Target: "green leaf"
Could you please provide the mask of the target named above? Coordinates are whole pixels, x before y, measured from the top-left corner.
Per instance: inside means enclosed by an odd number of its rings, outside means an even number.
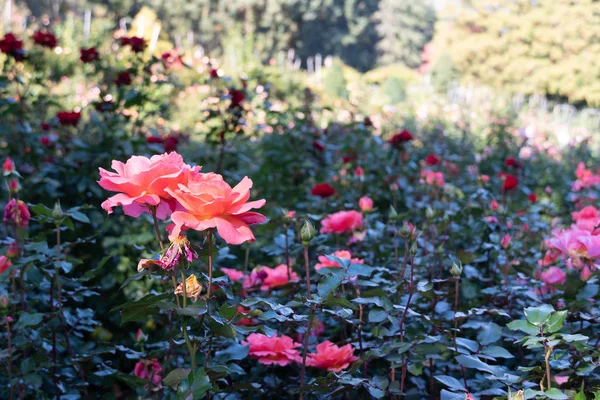
[[[487,372],[494,374],[496,373],[496,367],[491,366],[481,361],[478,357],[474,356],[461,355],[456,357],[456,360],[463,366],[467,368],[472,368]]]
[[[123,282],[119,288],[119,290],[121,290],[129,284],[130,282],[139,280],[143,278],[144,276],[148,275],[148,270],[145,269],[129,277]],[[106,261],[102,260],[102,261],[106,262],[107,261],[109,257],[105,257]]]
[[[479,328],[479,332],[477,336],[477,340],[483,345],[487,345],[493,343],[497,341],[501,338],[502,334],[502,328],[498,325],[492,322],[485,324]]]
[[[554,388],[549,389],[543,393],[549,398],[555,400],[567,400],[570,398],[569,397],[558,389]]]
[[[121,324],[131,321],[134,321],[142,319],[153,313],[162,301],[172,296],[172,295],[168,293],[158,295],[150,294],[138,300],[129,302],[114,308],[112,311],[121,311]]]
[[[442,375],[440,376],[435,376],[435,379],[442,383],[443,384],[454,390],[466,391],[466,389],[462,383],[456,379],[450,376]]]
[[[17,328],[22,328],[39,325],[42,321],[44,316],[44,314],[40,313],[24,313],[22,314],[21,314],[18,321],[16,325]]]
[[[425,292],[430,291],[433,287],[433,283],[428,281],[419,281],[417,285],[417,290],[420,292]]]
[[[482,354],[490,356],[497,358],[514,358],[514,357],[509,351],[502,347],[498,346],[491,346],[484,348],[481,352]]]
[[[241,360],[246,358],[248,353],[248,346],[237,343],[234,343],[225,349],[220,351],[216,351],[216,357],[221,358],[226,361]]]
[[[189,375],[190,386],[189,391],[193,395],[193,399],[201,399],[207,391],[211,389],[212,385],[203,367],[201,369],[194,372]]]
[[[340,274],[331,274],[324,277],[318,285],[317,289],[319,296],[324,297],[335,291],[340,285],[344,277]]]
[[[540,326],[546,322],[554,311],[553,307],[547,304],[545,304],[535,307],[529,307],[524,309],[524,311],[527,321],[536,326]]]
[[[179,385],[181,381],[187,378],[191,370],[183,368],[178,368],[173,370],[163,379],[163,383],[167,386],[171,387],[172,389],[176,390]]]
[[[368,318],[371,323],[378,323],[383,321],[387,319],[388,314],[385,310],[376,308],[375,308],[369,311]]]
[[[589,337],[579,334],[562,334],[562,338],[566,341],[568,342],[583,341],[589,340]]]
[[[216,336],[220,336],[234,339],[237,334],[235,330],[232,326],[227,324],[222,324],[210,316],[208,319],[208,326],[211,332],[215,334]]]
[[[525,320],[516,320],[507,324],[507,327],[512,330],[519,330],[528,334],[529,335],[536,335],[540,333],[540,331],[537,327]]]
[[[89,218],[83,213],[79,211],[70,211],[66,214],[68,215],[72,218],[80,222],[89,224],[90,222]]]
[[[370,277],[373,272],[374,269],[372,267],[362,264],[351,264],[348,269],[348,276],[352,277],[357,276],[359,276]]]
[[[553,313],[549,319],[546,326],[545,331],[549,332],[550,333],[554,333],[558,331],[562,328],[564,321],[567,316],[568,312],[569,311],[565,310],[563,311],[558,311]]]

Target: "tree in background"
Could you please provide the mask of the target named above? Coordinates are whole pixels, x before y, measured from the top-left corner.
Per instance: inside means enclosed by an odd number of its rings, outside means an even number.
[[[435,13],[432,7],[425,2],[409,0],[380,0],[379,5],[377,30],[381,38],[377,44],[379,55],[377,60],[380,65],[387,65],[397,63],[402,63],[412,68],[418,67],[421,62],[421,54],[424,47],[432,38],[434,33]]]
[[[509,2],[494,0],[481,0],[470,4],[454,21],[444,22],[435,39],[436,47],[447,51],[460,73],[468,80],[487,85],[498,90],[527,94],[542,94],[576,104],[600,106],[600,41],[600,2],[592,0],[517,0]]]

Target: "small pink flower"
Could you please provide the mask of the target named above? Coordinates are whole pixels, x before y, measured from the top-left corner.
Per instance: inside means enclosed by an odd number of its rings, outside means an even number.
[[[4,256],[0,256],[0,275],[2,274],[12,266],[12,264],[9,258],[3,255]]]
[[[510,234],[506,234],[503,238],[501,242],[501,247],[505,249],[508,248],[511,242],[511,238]]]
[[[161,374],[162,368],[155,357],[154,359],[150,360],[145,359],[141,359],[136,364],[134,368],[134,375],[139,378],[149,381],[154,385],[159,385],[162,380]]]
[[[364,196],[359,199],[359,205],[360,209],[364,212],[368,212],[373,210],[373,200],[367,196]]]
[[[541,273],[541,280],[545,283],[551,285],[557,285],[557,284],[561,285],[565,283],[566,279],[566,274],[561,268],[557,267],[551,267]]]
[[[285,366],[294,362],[301,362],[300,352],[296,348],[302,344],[294,342],[292,338],[284,335],[280,336],[275,335],[271,337],[262,334],[252,333],[241,343],[248,346],[248,356],[257,359],[261,364],[268,365],[276,364],[280,366]]]
[[[7,157],[4,162],[3,165],[3,171],[5,175],[9,174],[15,171],[15,167],[14,163],[11,159],[10,157]]]
[[[364,176],[364,172],[361,166],[358,166],[355,171],[355,175],[358,177],[360,177]]]
[[[591,277],[592,273],[592,272],[588,266],[586,264],[582,269],[580,273],[580,278],[582,281],[586,281]]]
[[[296,215],[296,212],[294,211],[288,211],[286,214],[286,218],[290,219],[294,219]]]
[[[350,344],[340,347],[329,341],[326,341],[316,346],[316,353],[309,353],[307,358],[306,365],[334,372],[339,372],[347,368],[352,363],[359,359],[353,355],[354,349]]]
[[[31,216],[27,205],[21,200],[17,200],[13,198],[7,204],[4,211],[4,224],[12,224],[18,227],[23,228],[28,226]]]
[[[315,266],[315,270],[319,270],[323,268],[341,268],[341,266],[338,262],[331,260],[325,256],[322,255],[318,257],[319,262]],[[335,256],[342,259],[346,259],[351,260],[351,264],[364,264],[364,260],[356,258],[352,258],[351,253],[346,250],[340,250],[342,251],[337,251],[330,256]]]
[[[260,271],[266,275],[263,279],[260,289],[265,291],[279,287],[287,284],[291,282],[295,282],[299,281],[298,275],[293,271],[291,271],[289,280],[288,277],[288,268],[286,264],[282,264],[274,268],[262,267]]]
[[[483,218],[484,221],[488,223],[497,223],[500,221],[494,216],[487,216]]]
[[[329,215],[320,222],[322,226],[320,230],[321,233],[334,234],[350,233],[355,230],[363,227],[363,222],[361,213],[357,211],[341,211]]]
[[[498,203],[496,199],[493,199],[490,204],[490,208],[494,211],[498,209]]]
[[[484,183],[488,183],[490,178],[489,177],[488,175],[482,175],[478,178]]]
[[[429,170],[423,170],[421,173],[421,177],[425,179],[425,182],[430,185],[439,187],[443,187],[445,183],[444,179],[444,175],[443,172],[436,172]]]
[[[242,272],[234,269],[226,268],[221,268],[221,271],[230,279],[235,282],[237,282],[243,279],[244,275]]]

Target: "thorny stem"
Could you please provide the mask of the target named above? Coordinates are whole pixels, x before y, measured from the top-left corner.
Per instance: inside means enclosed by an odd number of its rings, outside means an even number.
[[[359,317],[357,329],[358,333],[359,344],[359,348],[361,355],[361,357],[364,353],[363,343],[362,336],[363,312],[363,305],[359,303]],[[363,365],[363,376],[367,377],[367,364],[366,361]],[[357,298],[359,298],[361,294],[360,293],[360,288],[357,286],[355,286],[355,293]]]
[[[548,386],[546,390],[550,389],[552,386],[551,370],[549,362],[553,347],[548,347],[546,343],[546,339],[544,339],[543,331],[543,327],[540,327],[541,336],[542,336],[545,355],[545,362],[546,376],[547,384]]]
[[[304,399],[304,387],[306,364],[307,353],[308,347],[308,343],[313,323],[315,310],[315,306],[311,304],[310,308],[310,312],[308,321],[307,328],[304,334],[304,343],[302,363],[300,379],[300,394],[299,399],[302,400]],[[310,300],[312,299],[310,284],[310,278],[309,259],[308,246],[304,246],[305,272],[306,276],[307,292],[307,299]]]
[[[457,319],[458,305],[460,284],[460,278],[456,276],[455,281],[455,288],[454,311],[454,328],[453,337],[454,351],[458,350],[456,341],[458,328],[458,317]],[[465,368],[461,364],[461,371],[465,388],[468,390],[469,388],[467,382]]]
[[[212,281],[213,277],[212,276],[213,271],[212,258],[213,258],[212,254],[213,236],[212,229],[208,230],[208,271],[209,279],[207,291],[207,301],[209,302],[211,297],[212,289]]]
[[[404,340],[404,332],[403,328],[413,295],[414,283],[414,257],[411,261],[410,277],[409,286],[409,294],[405,308],[399,324],[400,337],[402,343]],[[403,394],[404,391],[404,387],[406,372],[406,359],[403,355],[402,369],[402,373],[400,390]]]
[[[185,317],[182,326],[182,331],[191,360],[191,366],[192,370],[196,369],[196,354],[195,348],[189,338],[187,330],[187,320]],[[186,286],[185,271],[184,273],[185,268],[183,262],[180,262],[183,293],[183,308],[187,307],[187,291]]]
[[[10,400],[13,400],[14,393],[14,387],[11,381],[12,381],[12,343],[11,338],[10,321],[9,317],[6,317],[5,320],[6,323],[8,352],[8,363],[7,367],[8,373],[8,377],[10,384]]]

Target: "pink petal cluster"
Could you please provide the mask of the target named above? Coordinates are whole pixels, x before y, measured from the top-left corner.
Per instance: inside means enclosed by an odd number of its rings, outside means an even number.
[[[350,344],[340,347],[329,341],[326,341],[316,346],[316,353],[308,353],[306,364],[313,367],[324,369],[326,369],[331,372],[339,372],[348,367],[352,363],[359,359],[353,355],[354,349]]]
[[[590,169],[586,169],[584,163],[580,162],[576,170],[575,174],[577,178],[573,183],[572,187],[574,191],[579,191],[586,188],[590,188],[600,184],[600,175],[595,173]]]
[[[427,169],[421,171],[421,177],[426,183],[430,185],[439,187],[443,187],[445,183],[444,176],[443,172],[435,172],[431,170]]]
[[[565,283],[566,279],[566,274],[561,268],[557,267],[550,267],[541,273],[541,280],[545,283],[549,285],[561,285]]]
[[[359,208],[364,212],[368,212],[373,210],[374,203],[372,199],[367,196],[364,196],[359,199]]]
[[[3,218],[4,223],[10,225],[14,225],[17,227],[24,228],[28,226],[31,216],[28,207],[22,200],[18,200],[14,198],[9,201],[5,207]]]
[[[157,385],[161,384],[162,378],[161,374],[162,372],[162,367],[158,362],[156,358],[150,360],[142,359],[135,364],[134,371],[134,375],[139,378],[152,382],[152,384]]]
[[[230,279],[235,282],[237,282],[243,279],[245,275],[244,274],[243,272],[234,269],[226,268],[221,268],[221,271]]]
[[[12,264],[9,258],[3,255],[1,256],[0,257],[0,274],[4,273],[7,270],[12,266]]]
[[[599,211],[593,206],[587,206],[577,212],[573,212],[572,215],[573,219],[575,222],[572,227],[579,230],[583,230],[588,231],[595,235],[600,234],[600,230],[598,227],[600,224],[600,218]]]
[[[185,183],[180,183],[174,188],[169,187],[164,190],[178,201],[184,210],[172,212],[171,219],[173,223],[171,230],[170,237],[178,235],[182,230],[187,228],[201,231],[212,228],[216,228],[220,236],[229,244],[238,244],[255,240],[254,236],[248,225],[265,222],[266,218],[261,214],[249,210],[259,208],[265,204],[265,200],[249,201],[252,182],[248,177],[244,177],[240,183],[233,188],[223,180],[222,176],[213,173],[195,175]]]
[[[362,214],[357,211],[340,211],[329,215],[320,222],[322,226],[320,230],[321,233],[332,234],[337,234],[350,233],[355,230],[363,227],[363,223]]]
[[[274,268],[264,267],[263,266],[260,270],[261,273],[266,274],[262,281],[260,289],[265,291],[279,287],[287,284],[291,282],[295,282],[299,281],[299,277],[295,272],[291,271],[290,274],[290,278],[288,278],[288,268],[286,264],[282,264]]]
[[[150,212],[150,207],[156,207],[157,217],[162,220],[169,216],[176,207],[175,201],[167,189],[175,189],[180,183],[185,183],[199,173],[200,167],[192,167],[184,163],[183,158],[175,152],[167,154],[156,155],[149,158],[141,156],[133,156],[125,163],[114,160],[111,166],[117,172],[112,172],[99,168],[101,178],[98,182],[100,186],[107,190],[120,193],[109,198],[102,203],[102,207],[111,215],[113,207],[122,206],[125,214],[134,217],[138,217],[145,212]]]
[[[293,341],[291,337],[285,335],[279,336],[276,335],[269,337],[263,334],[251,333],[242,343],[249,346],[248,353],[249,356],[258,360],[261,364],[268,365],[276,364],[280,366],[285,366],[294,362],[301,362],[301,358],[299,352],[296,348],[301,346],[301,344]]]
[[[315,266],[315,270],[319,270],[323,268],[341,268],[341,266],[338,262],[328,259],[327,256],[322,255],[318,257],[319,262]],[[364,264],[364,259],[352,258],[350,251],[344,250],[340,250],[342,251],[337,251],[330,256],[335,256],[342,259],[350,259],[352,264]]]

